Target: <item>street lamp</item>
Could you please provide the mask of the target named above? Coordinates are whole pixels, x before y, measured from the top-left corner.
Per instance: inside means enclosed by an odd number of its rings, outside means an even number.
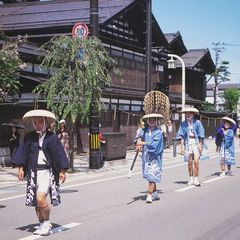
[[[170,69],[174,69],[175,67],[175,62],[174,58],[178,59],[181,62],[182,66],[182,109],[186,108],[185,107],[185,65],[183,60],[180,56],[173,54],[168,54],[168,58],[169,57],[171,58],[167,61],[168,63],[168,68]],[[185,119],[185,114],[182,113],[182,121],[186,120]]]

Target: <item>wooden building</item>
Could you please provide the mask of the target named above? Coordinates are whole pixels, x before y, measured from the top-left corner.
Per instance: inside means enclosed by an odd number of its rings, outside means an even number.
[[[211,57],[209,49],[192,49],[188,50],[184,44],[180,32],[175,33],[171,33],[165,34],[171,49],[176,54],[182,58],[184,62],[185,66],[186,98],[186,106],[192,106],[199,107],[204,100],[205,102],[206,92],[206,75],[214,72],[215,66]],[[182,90],[182,66],[179,60],[176,60],[176,69],[164,69],[164,80],[167,85],[169,85],[169,95],[171,104],[171,108],[177,110],[173,112],[173,118],[177,119],[179,118],[178,113],[181,108]]]
[[[136,131],[137,122],[143,114],[143,99],[145,94],[146,68],[146,0],[99,0],[99,37],[113,58],[117,60],[119,69],[122,73],[122,79],[114,77],[111,86],[103,90],[102,100],[105,104],[106,110],[101,116],[101,123],[104,131],[122,132],[127,134],[127,145],[131,145]],[[35,103],[35,97],[31,92],[35,86],[47,80],[47,71],[40,68],[39,58],[43,53],[39,50],[39,46],[54,36],[71,35],[73,25],[77,22],[82,22],[90,25],[90,1],[80,0],[55,0],[51,1],[1,1],[5,3],[16,2],[9,4],[4,4],[0,6],[1,27],[7,36],[28,35],[28,42],[19,49],[22,59],[27,63],[27,68],[21,71],[20,80],[23,86],[19,95],[9,99],[6,103],[0,105],[0,111],[5,115],[1,114],[0,123],[9,119],[21,119],[25,111],[33,108]],[[205,96],[205,74],[213,71],[214,65],[208,50],[192,50],[188,51],[184,44],[180,33],[164,35],[154,16],[152,14],[152,57],[151,88],[158,82],[165,82],[170,85],[170,101],[174,110],[181,102],[181,69],[179,65],[175,71],[167,69],[167,52],[181,55],[187,64],[187,74],[186,103],[190,105],[199,105]],[[81,134],[84,150],[88,149],[88,128],[77,122],[77,140]],[[39,107],[44,107],[45,103],[38,102]]]

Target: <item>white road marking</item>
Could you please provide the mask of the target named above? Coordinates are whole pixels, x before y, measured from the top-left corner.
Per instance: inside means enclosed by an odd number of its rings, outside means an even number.
[[[97,183],[109,181],[122,178],[127,178],[127,174],[123,174],[125,175],[120,175],[115,177],[111,177],[97,180],[90,181],[82,183],[75,184],[63,187],[61,187],[61,189],[65,189],[88,185]],[[11,196],[13,197],[2,198],[1,197],[0,202],[3,201],[10,200],[23,197],[26,195],[24,194],[20,194],[22,195]],[[169,169],[174,168],[188,164],[186,163],[188,162],[184,162],[182,163],[181,163],[164,167],[163,166],[163,170],[165,169]],[[189,186],[175,191],[180,192],[191,189],[191,185],[189,188]],[[142,173],[142,171],[137,171],[139,172],[132,173],[131,176],[141,175]],[[193,187],[195,187],[194,185]]]
[[[0,201],[3,201],[10,200],[22,197],[26,196],[26,194],[21,194],[23,195],[18,195],[10,197],[5,198],[1,198]]]
[[[126,175],[122,175],[114,177],[106,178],[105,179],[95,180],[83,183],[76,184],[64,187],[61,188],[61,189],[77,187],[78,186],[82,186],[96,183],[108,181],[121,178],[126,178],[128,177],[127,174]],[[172,166],[163,167],[163,169],[167,169],[174,168],[184,165],[186,165],[186,163],[179,163],[181,164],[171,165]],[[137,171],[139,172],[132,173],[131,176],[133,176],[142,174],[142,171]]]
[[[228,176],[224,176],[222,177],[218,177],[207,180],[201,183],[204,183],[202,184],[209,183],[220,180],[227,177]]]
[[[83,223],[79,223],[74,222],[61,226],[57,227],[52,229],[52,234],[55,234],[60,232],[65,231],[77,226],[81,225]],[[45,236],[36,235],[32,235],[27,237],[25,237],[17,240],[32,240],[39,239]]]
[[[194,185],[189,185],[191,186],[188,186],[175,190],[175,192],[181,192],[192,189],[192,188],[196,188],[195,187]]]
[[[192,186],[188,186],[175,190],[175,192],[182,192],[192,189],[196,187],[198,188],[197,186],[191,185]],[[222,177],[218,177],[214,178],[201,182],[201,184],[205,184],[220,180],[226,177],[226,176]]]
[[[62,189],[66,189],[80,186],[84,186],[86,185],[98,183],[108,181],[115,180],[113,179],[127,178],[127,174],[125,175],[126,174],[114,177],[106,178],[98,180],[88,181],[89,182],[80,183],[63,187],[60,188]],[[0,202],[3,201],[10,200],[23,197],[27,196],[24,194],[20,194],[22,195],[11,196],[13,197],[2,198],[1,197]],[[181,164],[172,165],[164,167],[162,168],[165,169],[175,168],[187,164],[185,163],[179,163]],[[131,176],[139,175],[143,173],[140,171],[137,172],[133,173],[132,172]]]

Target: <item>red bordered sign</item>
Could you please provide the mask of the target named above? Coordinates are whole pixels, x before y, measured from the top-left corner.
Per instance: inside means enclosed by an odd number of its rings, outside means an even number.
[[[72,35],[80,38],[86,38],[88,36],[89,32],[88,26],[84,23],[77,22],[79,23],[75,23],[72,29]]]

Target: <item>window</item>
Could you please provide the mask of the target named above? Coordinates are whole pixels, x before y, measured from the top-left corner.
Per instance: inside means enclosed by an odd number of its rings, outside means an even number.
[[[139,105],[132,105],[131,107],[131,111],[134,112],[141,112],[141,106]]]
[[[125,111],[129,111],[130,110],[130,106],[126,104],[119,104],[119,110]]]

